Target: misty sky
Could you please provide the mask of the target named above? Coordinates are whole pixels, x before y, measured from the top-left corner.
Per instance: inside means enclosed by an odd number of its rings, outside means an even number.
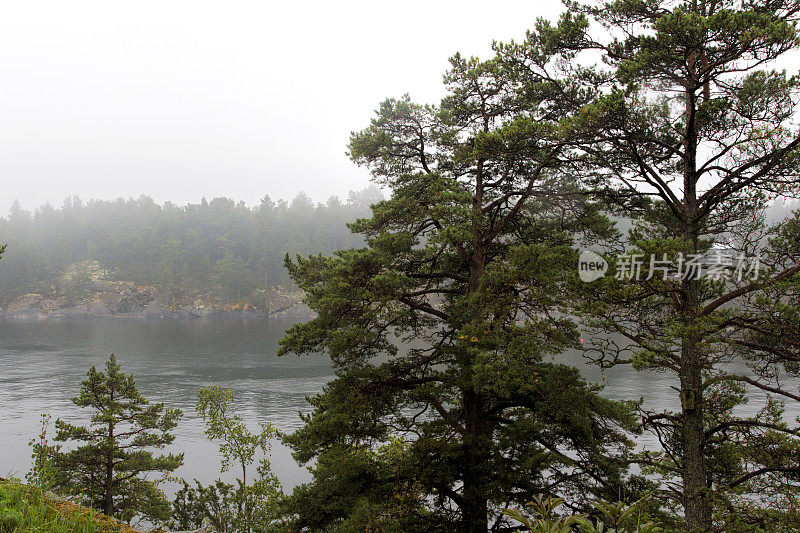
[[[443,93],[441,77],[453,52],[487,57],[491,40],[521,39],[539,15],[554,19],[562,9],[559,1],[438,2],[434,1],[372,2],[142,1],[133,2],[33,1],[5,2],[0,10],[0,212],[4,215],[15,197],[29,210],[47,201],[57,207],[67,195],[107,199],[148,194],[158,201],[197,202],[201,197],[228,196],[254,205],[264,194],[288,199],[301,189],[318,201],[368,185],[368,174],[348,161],[345,152],[349,131],[365,127],[380,100],[408,92],[416,101],[436,103]]]

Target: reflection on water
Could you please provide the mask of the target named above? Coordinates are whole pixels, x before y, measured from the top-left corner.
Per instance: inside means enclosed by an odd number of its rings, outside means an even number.
[[[279,336],[293,323],[285,320],[211,321],[149,321],[117,319],[97,321],[0,323],[0,477],[8,474],[25,475],[31,456],[26,442],[38,434],[39,415],[44,412],[67,419],[84,415],[70,401],[89,367],[103,364],[111,352],[115,353],[124,370],[135,375],[140,392],[148,399],[183,409],[185,417],[177,429],[173,451],[185,451],[185,465],[175,474],[208,482],[218,477],[219,463],[216,447],[204,438],[202,425],[193,412],[195,394],[200,387],[215,383],[235,390],[246,420],[254,426],[258,421],[268,421],[285,432],[300,426],[299,411],[309,411],[304,397],[318,393],[333,374],[326,356],[276,357]],[[678,408],[673,376],[666,374],[636,372],[626,366],[607,371],[605,395],[621,399],[645,398],[645,409]],[[296,464],[285,447],[275,445],[272,456],[273,468],[286,489],[310,478],[308,472]],[[585,364],[578,353],[568,353],[557,359],[577,366],[586,378],[595,381],[603,379],[598,369]],[[763,396],[753,396],[742,412],[753,413],[763,403]],[[644,435],[640,444],[649,447],[657,447],[654,437]],[[800,413],[796,405],[787,406],[787,415],[793,417]]]

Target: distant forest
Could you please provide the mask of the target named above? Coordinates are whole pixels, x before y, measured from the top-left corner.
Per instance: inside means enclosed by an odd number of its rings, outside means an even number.
[[[230,302],[247,301],[256,290],[293,286],[283,265],[285,255],[329,254],[336,250],[362,246],[363,236],[351,233],[345,224],[370,215],[370,205],[384,199],[379,188],[372,186],[349,194],[346,202],[334,197],[316,205],[307,194],[300,193],[291,201],[263,198],[258,206],[250,206],[226,197],[182,206],[169,202],[160,205],[148,196],[110,201],[94,200],[86,202],[76,197],[66,199],[58,210],[47,204],[30,213],[14,201],[7,218],[0,218],[0,244],[9,243],[0,265],[0,306],[21,295],[35,293],[56,297],[68,291],[61,278],[74,265],[94,260],[115,279],[153,287],[166,299],[181,302],[203,296]],[[797,207],[795,203],[776,202],[765,212],[768,223],[778,222]],[[618,219],[618,227],[626,232],[630,222]]]
[[[370,214],[369,206],[382,199],[379,188],[369,187],[359,192],[351,192],[345,203],[335,196],[324,203],[314,204],[308,195],[300,193],[290,202],[265,198],[254,208],[225,197],[181,206],[168,202],[160,205],[149,198],[83,201],[76,197],[66,199],[60,209],[45,205],[32,212],[24,210],[15,200],[6,219],[0,219],[0,243],[9,243],[0,268],[0,305],[26,293],[55,294],[60,277],[70,266],[95,260],[116,279],[152,286],[169,298],[181,300],[198,295],[207,295],[230,302],[245,298],[256,290],[291,285],[283,264],[285,254],[328,254],[335,250],[362,245],[363,237],[351,233],[345,224]]]

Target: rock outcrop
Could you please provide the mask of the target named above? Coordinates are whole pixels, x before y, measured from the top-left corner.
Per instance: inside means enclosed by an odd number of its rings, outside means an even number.
[[[18,297],[0,311],[0,318],[20,320],[70,319],[125,318],[156,319],[213,319],[236,318],[256,318],[260,317],[308,319],[313,317],[313,313],[301,300],[302,295],[298,293],[291,298],[282,299],[266,309],[258,309],[254,307],[224,304],[210,305],[199,307],[189,304],[181,305],[167,304],[158,299],[151,300],[143,306],[119,305],[110,306],[108,302],[101,299],[95,299],[75,305],[70,305],[65,302],[47,298],[39,294],[28,294]]]
[[[126,318],[155,319],[192,319],[255,318],[262,317],[307,319],[313,317],[313,313],[302,301],[302,293],[296,292],[284,293],[276,291],[261,309],[251,305],[215,303],[206,304],[199,299],[191,304],[167,303],[160,299],[142,295],[132,290],[113,298],[107,294],[93,295],[85,301],[77,303],[63,299],[56,300],[39,294],[26,294],[15,299],[0,311],[0,317],[17,320]]]
[[[248,318],[263,317],[307,319],[314,315],[303,302],[303,293],[299,291],[290,291],[277,287],[268,290],[260,289],[249,295],[246,302],[227,303],[207,295],[195,295],[186,303],[161,295],[154,287],[138,285],[131,281],[114,280],[96,261],[85,261],[71,266],[59,277],[51,295],[35,294],[26,294],[16,298],[0,311],[0,317],[20,320],[118,318],[167,319],[228,318]]]

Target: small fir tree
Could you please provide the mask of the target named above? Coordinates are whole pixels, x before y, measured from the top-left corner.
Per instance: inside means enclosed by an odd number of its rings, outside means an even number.
[[[89,426],[74,425],[58,418],[56,422],[56,441],[77,443],[77,447],[65,452],[54,450],[54,489],[78,495],[82,502],[111,516],[127,521],[139,515],[152,519],[164,519],[169,513],[169,503],[154,481],[146,476],[150,473],[167,474],[177,469],[183,463],[183,454],[170,454],[154,455],[153,449],[160,449],[173,442],[175,436],[169,432],[175,428],[183,412],[177,409],[165,409],[163,403],[151,404],[137,392],[133,376],[122,372],[113,353],[105,365],[105,373],[92,366],[81,386],[80,394],[71,400],[79,407],[93,409]]]

